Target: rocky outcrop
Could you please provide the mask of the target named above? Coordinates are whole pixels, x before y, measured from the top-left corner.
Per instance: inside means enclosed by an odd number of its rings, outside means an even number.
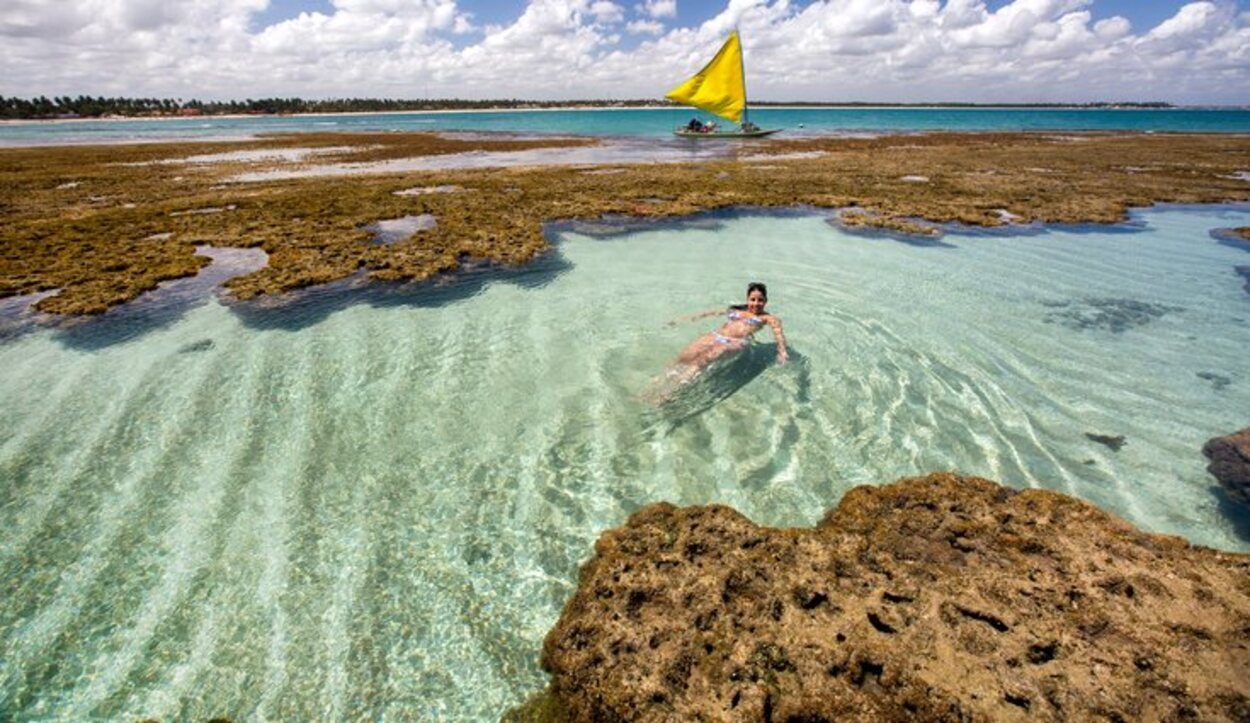
[[[365,275],[384,282],[420,281],[463,270],[467,259],[510,267],[528,262],[549,250],[544,221],[591,221],[623,215],[656,221],[732,207],[860,209],[859,225],[918,243],[938,227],[952,223],[991,227],[1053,223],[1115,223],[1127,220],[1127,209],[1156,202],[1191,203],[1250,201],[1250,186],[1242,177],[1250,141],[1246,134],[998,133],[930,133],[858,138],[812,136],[751,145],[768,163],[725,159],[693,163],[632,163],[593,168],[560,165],[497,169],[450,168],[403,175],[383,172],[392,161],[479,151],[506,153],[599,145],[590,137],[520,138],[383,132],[338,134],[300,133],[234,142],[0,148],[0,207],[5,225],[0,263],[0,298],[60,289],[37,303],[38,311],[61,314],[97,314],[152,289],[165,280],[194,275],[204,264],[191,254],[191,242],[223,247],[261,247],[270,257],[266,268],[228,281],[226,290],[243,301]],[[438,223],[402,244],[368,244],[364,227],[381,219],[424,214]],[[304,161],[244,160],[259,151],[286,153],[316,149],[324,171],[350,163],[361,175],[294,178],[317,170]],[[404,189],[454,187],[464,192],[398,196]],[[187,158],[206,154],[222,160],[187,171]]]
[[[939,474],[850,491],[815,529],[761,528],[730,508],[649,505],[601,536],[559,621],[545,640],[542,662],[553,678],[546,699],[531,702],[528,713],[575,720],[761,720],[765,721],[1074,719],[1250,720],[1250,557],[1191,546],[1181,538],[1146,534],[1082,501],[1041,490],[1016,491],[979,478]]]
[[[1207,469],[1220,483],[1231,497],[1250,505],[1250,427],[1231,434],[1211,439],[1204,446],[1202,451],[1211,461]]]

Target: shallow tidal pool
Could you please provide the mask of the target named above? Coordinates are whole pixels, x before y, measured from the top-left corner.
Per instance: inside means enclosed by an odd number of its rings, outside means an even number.
[[[140,302],[89,324],[8,334],[0,344],[0,711],[18,718],[306,719],[417,718],[492,720],[546,684],[537,662],[543,636],[555,621],[598,534],[650,501],[730,504],[761,525],[812,526],[849,488],[942,469],[983,476],[1014,486],[1054,489],[1089,500],[1143,528],[1230,550],[1250,551],[1250,518],[1229,502],[1205,470],[1202,442],[1250,424],[1250,296],[1233,267],[1250,264],[1248,252],[1210,237],[1211,228],[1250,225],[1246,207],[1149,210],[1120,228],[1055,228],[999,234],[953,230],[938,243],[846,234],[817,214],[727,214],[604,237],[601,227],[566,227],[550,257],[516,272],[472,274],[450,283],[406,290],[340,285],[295,296],[280,308],[224,304],[210,294],[190,292]],[[795,355],[780,367],[767,329],[748,352],[657,408],[644,399],[669,359],[717,320],[669,323],[690,312],[739,302],[749,280],[766,281]]]

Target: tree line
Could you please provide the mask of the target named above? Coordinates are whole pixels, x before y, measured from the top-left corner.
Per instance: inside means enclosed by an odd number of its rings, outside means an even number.
[[[94,118],[107,116],[136,117],[194,115],[383,112],[434,110],[464,110],[498,108],[555,108],[585,106],[668,105],[666,101],[646,100],[591,100],[545,101],[510,99],[477,100],[453,98],[447,99],[339,99],[311,100],[299,98],[270,98],[218,101],[148,98],[112,98],[81,95],[77,97],[64,96],[51,98],[44,96],[30,99],[0,96],[0,118],[15,119]]]
[[[465,99],[337,99],[311,100],[299,98],[270,98],[222,101],[202,101],[195,99],[96,97],[81,95],[71,96],[24,98],[0,96],[0,119],[33,119],[178,116],[245,114],[333,113],[497,109],[644,106],[670,106],[668,101],[655,99],[542,101],[514,99],[475,100]],[[754,102],[753,106],[842,107],[980,107],[988,104],[958,102],[948,103],[891,103],[847,102],[833,103],[798,101],[794,102]],[[1172,108],[1168,102],[1101,102],[1069,104],[1024,103],[992,104],[996,107],[1032,108],[1051,107],[1094,108]]]

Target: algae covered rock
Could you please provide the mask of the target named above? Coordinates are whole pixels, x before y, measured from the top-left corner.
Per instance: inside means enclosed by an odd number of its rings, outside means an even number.
[[[579,587],[545,641],[542,664],[553,676],[548,694],[562,718],[577,720],[741,720],[818,721],[874,719],[980,720],[1015,719],[1160,719],[1247,720],[1250,716],[1250,557],[1191,546],[1181,538],[1148,534],[1075,498],[1040,490],[1016,491],[979,478],[938,474],[853,490],[813,529],[761,528],[730,508],[651,505],[636,512],[623,527],[605,531],[581,573]]]
[[[1237,432],[1210,440],[1203,446],[1203,452],[1211,461],[1207,469],[1220,483],[1231,497],[1250,505],[1250,426]]]

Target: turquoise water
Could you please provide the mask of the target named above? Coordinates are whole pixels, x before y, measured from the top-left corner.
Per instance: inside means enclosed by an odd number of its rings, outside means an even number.
[[[18,145],[246,137],[261,133],[297,132],[424,131],[476,131],[607,136],[669,136],[674,127],[685,123],[694,112],[689,109],[627,109],[365,114],[306,116],[215,117],[180,119],[10,123],[0,124],[0,145]],[[785,128],[784,138],[805,135],[949,130],[960,131],[1075,130],[1174,131],[1193,132],[1250,132],[1250,109],[1088,109],[910,108],[761,108],[750,111],[752,120],[761,126]]]
[[[97,719],[350,719],[369,718],[490,720],[546,683],[536,657],[599,533],[647,502],[727,503],[765,525],[811,525],[854,486],[945,469],[1079,495],[1150,529],[1230,550],[1250,550],[1250,520],[1222,499],[1198,449],[1207,438],[1246,426],[1250,400],[1250,299],[1233,267],[1250,263],[1248,253],[1210,238],[1209,229],[1250,224],[1250,208],[1151,211],[1121,230],[1076,228],[1012,235],[953,233],[929,246],[847,234],[814,214],[711,216],[607,239],[565,229],[556,253],[530,269],[406,291],[385,287],[317,289],[284,308],[232,307],[182,287],[93,324],[12,334],[0,344],[0,580],[0,711],[18,718]],[[683,314],[735,301],[752,278],[767,281],[797,358],[778,368],[768,337],[658,410],[641,400],[669,358],[713,322],[667,324]],[[1119,452],[1089,439],[1086,433],[1125,436]]]

